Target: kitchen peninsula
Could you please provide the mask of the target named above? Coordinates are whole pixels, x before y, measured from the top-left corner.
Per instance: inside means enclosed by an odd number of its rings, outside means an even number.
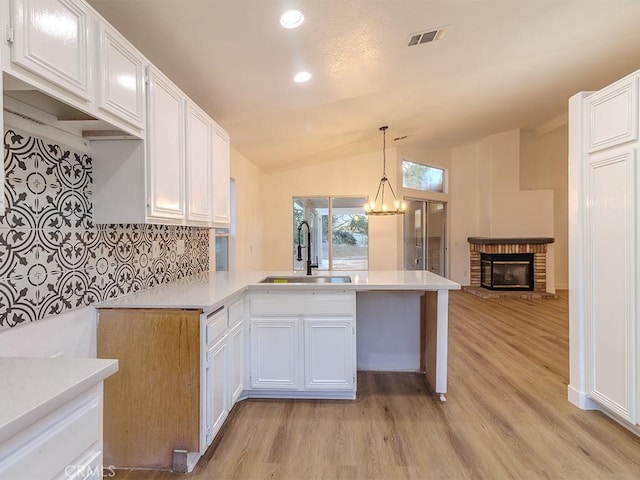
[[[98,356],[119,359],[121,372],[105,382],[105,462],[121,467],[141,467],[190,471],[212,441],[234,403],[245,398],[283,398],[354,399],[356,394],[356,370],[424,371],[434,391],[443,402],[447,380],[448,290],[460,288],[459,284],[425,271],[363,271],[355,272],[324,272],[313,275],[315,283],[302,273],[284,272],[211,272],[199,274],[99,305]]]

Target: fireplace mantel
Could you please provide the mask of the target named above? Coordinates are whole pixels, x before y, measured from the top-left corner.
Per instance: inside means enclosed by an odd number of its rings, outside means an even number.
[[[548,237],[526,237],[508,238],[486,237],[468,237],[467,241],[472,244],[481,245],[513,244],[521,245],[522,244],[546,244],[554,242],[554,238]]]
[[[554,238],[546,237],[521,237],[509,238],[487,237],[468,237],[468,241],[470,245],[470,286],[475,287],[481,287],[481,254],[519,254],[530,253],[534,255],[534,291],[539,292],[546,292],[546,259],[547,245],[554,242]]]

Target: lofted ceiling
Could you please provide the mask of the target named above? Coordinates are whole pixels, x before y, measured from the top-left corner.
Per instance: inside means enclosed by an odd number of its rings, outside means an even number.
[[[503,130],[536,126],[566,112],[568,97],[581,90],[596,90],[640,67],[640,0],[145,0],[89,0],[90,4],[230,133],[232,146],[265,172],[342,158],[381,148],[379,125],[389,125],[388,146],[412,145],[427,148],[451,148]],[[288,8],[298,8],[306,15],[304,24],[293,31],[279,26],[279,15]],[[431,43],[408,47],[410,34],[444,27],[444,37]],[[298,70],[307,70],[314,75],[308,83],[296,84],[291,80]],[[408,138],[394,142],[400,135]]]

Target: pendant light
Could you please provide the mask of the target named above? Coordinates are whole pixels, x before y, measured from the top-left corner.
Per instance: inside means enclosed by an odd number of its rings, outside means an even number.
[[[364,210],[367,215],[396,215],[405,213],[406,206],[405,202],[400,202],[397,198],[393,189],[386,175],[386,131],[389,126],[383,126],[378,129],[383,132],[383,173],[379,183],[376,195],[374,200],[364,205]],[[385,201],[385,189],[387,186],[393,198],[387,198],[387,200],[392,200],[393,209],[390,208]],[[377,202],[380,197],[380,203]]]

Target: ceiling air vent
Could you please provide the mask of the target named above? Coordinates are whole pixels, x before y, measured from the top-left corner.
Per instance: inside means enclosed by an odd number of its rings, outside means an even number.
[[[442,38],[444,34],[444,29],[436,29],[410,35],[408,43],[409,47],[421,44],[428,43],[438,40]]]

